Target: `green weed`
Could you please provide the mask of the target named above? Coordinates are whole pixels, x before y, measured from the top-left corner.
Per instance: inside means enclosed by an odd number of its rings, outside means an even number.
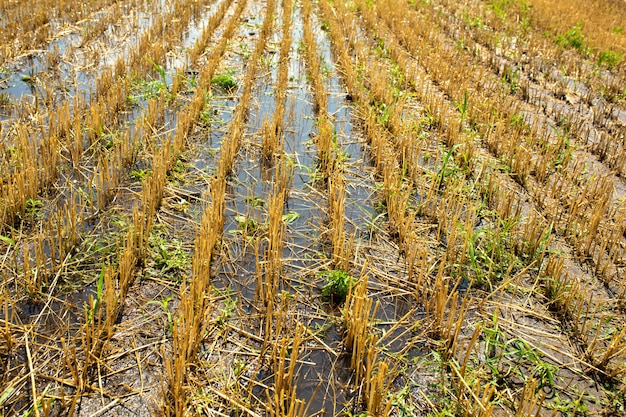
[[[22,81],[30,86],[34,86],[37,82],[37,80],[38,80],[36,75],[32,74],[33,75],[25,75],[21,77],[21,79]]]
[[[16,242],[8,236],[0,235],[0,242],[3,242],[11,246],[15,246],[16,244]]]
[[[588,407],[586,406],[583,398],[571,399],[573,400],[566,399],[564,400],[557,394],[552,402],[547,404],[548,407],[560,412],[564,415],[569,416],[584,416],[588,415],[589,411]]]
[[[182,199],[177,202],[170,203],[170,207],[174,210],[178,212],[185,213],[188,211],[190,205],[188,201]]]
[[[283,215],[282,218],[283,223],[288,224],[290,224],[296,221],[300,218],[300,214],[294,211],[289,211],[289,212]]]
[[[130,90],[131,92],[127,98],[127,103],[132,106],[138,105],[142,101],[150,99],[159,98],[163,94],[167,101],[171,101],[174,97],[172,93],[170,92],[167,81],[167,75],[165,69],[162,65],[156,63],[148,57],[144,57],[144,59],[153,65],[153,70],[160,76],[157,78],[150,76],[144,79],[136,79],[132,81]]]
[[[598,66],[605,66],[609,69],[613,69],[618,63],[622,61],[623,55],[621,52],[611,51],[603,51],[599,54],[597,62]]]
[[[352,156],[340,147],[337,128],[333,125],[332,139],[331,143],[335,157],[335,162],[334,160],[336,166],[340,166]]]
[[[229,232],[232,234],[254,234],[261,230],[261,224],[256,220],[243,215],[238,215],[233,218],[237,221],[238,226],[238,230],[233,230]]]
[[[507,66],[504,71],[502,78],[503,85],[507,88],[509,94],[515,94],[519,87],[519,74],[517,68],[513,69],[511,67]]]
[[[555,40],[557,44],[565,48],[575,49],[582,53],[586,54],[587,53],[585,44],[586,42],[584,35],[582,34],[583,22],[578,22],[574,27],[568,30],[565,34],[561,35],[557,35]]]
[[[189,164],[185,162],[179,158],[175,162],[171,169],[168,171],[167,176],[168,181],[178,185],[185,184],[187,180],[187,173],[189,169]]]
[[[489,2],[489,6],[493,9],[494,13],[498,18],[502,20],[506,19],[506,17],[508,13],[508,11],[510,0],[492,0]]]
[[[88,324],[89,323],[94,323],[99,314],[104,292],[104,285],[105,267],[103,266],[100,274],[96,282],[95,299],[92,294],[89,297],[89,303],[85,305],[85,311]]]
[[[218,116],[219,112],[218,109],[214,108],[211,103],[213,97],[211,94],[207,94],[205,98],[205,102],[203,107],[199,115],[200,120],[202,124],[208,127],[212,126],[215,123],[221,123],[221,119]]]
[[[254,196],[250,197],[246,197],[245,201],[247,201],[245,202],[253,207],[261,207],[265,206],[266,203],[264,199],[258,196]]]
[[[24,217],[35,218],[41,218],[43,214],[42,215],[41,210],[45,204],[40,200],[30,198],[25,201],[23,213]]]
[[[4,390],[0,396],[0,406],[4,406],[2,405],[12,396],[15,391],[15,387],[11,386],[7,386]]]
[[[158,79],[146,78],[148,79],[139,79],[131,83],[131,93],[127,98],[128,105],[134,106],[145,100],[159,98],[163,92],[168,101],[173,98],[173,95],[169,92],[167,84],[162,80]]]
[[[190,71],[189,76],[183,76],[183,82],[185,83],[187,91],[191,91],[198,86],[198,82],[197,77],[195,72],[191,72]]]
[[[557,126],[552,126],[552,129],[555,133],[559,140],[554,146],[560,147],[557,153],[553,164],[554,168],[558,168],[564,166],[571,160],[573,153],[575,147],[571,145],[571,142],[569,136],[569,129],[567,126],[567,119],[562,119],[558,121]]]
[[[149,236],[148,243],[148,253],[154,262],[153,267],[162,273],[171,272],[182,272],[190,263],[190,257],[188,253],[183,250],[183,243],[178,239],[174,238],[166,239],[161,233],[163,232],[156,227],[153,233]]]
[[[467,12],[463,14],[463,19],[467,25],[468,26],[472,28],[481,28],[485,27],[485,25],[480,16],[472,16],[468,13]]]
[[[134,170],[131,170],[129,174],[130,178],[134,180],[143,181],[146,177],[148,175],[152,172],[150,169],[138,169]]]
[[[461,122],[465,121],[467,117],[468,105],[468,95],[467,91],[464,91],[463,99],[460,101],[456,103],[457,108],[461,114]]]
[[[389,128],[389,122],[391,106],[392,104],[387,105],[385,102],[379,104],[375,104],[377,122],[384,128]]]
[[[330,298],[341,300],[345,299],[348,293],[354,284],[354,280],[349,273],[343,270],[325,270],[327,271],[322,271],[317,275],[326,279],[326,283],[322,288],[322,295]]]
[[[172,311],[170,309],[169,304],[172,300],[172,295],[166,298],[162,297],[160,301],[154,300],[148,302],[147,304],[152,304],[160,306],[163,310],[166,316],[167,322],[167,329],[171,335],[172,331],[173,333],[174,320]]]
[[[537,385],[539,389],[546,387],[552,388],[555,383],[556,374],[558,370],[557,366],[544,361],[540,352],[521,338],[507,338],[506,334],[500,329],[498,321],[498,312],[495,311],[489,323],[483,327],[485,359],[485,363],[493,383],[500,388],[508,385],[511,377],[524,381],[533,378],[537,381]]]
[[[249,45],[245,43],[240,43],[238,46],[238,52],[237,52],[242,58],[246,60],[250,58],[252,54],[252,52]]]
[[[437,172],[435,178],[436,183],[435,184],[436,187],[439,188],[443,185],[445,179],[457,172],[457,168],[452,161],[451,164],[450,160],[456,150],[462,144],[454,144],[443,157],[443,161],[442,165]]]
[[[153,70],[158,73],[161,78],[162,82],[166,85],[167,85],[167,81],[165,68],[162,65],[158,64],[150,58],[148,57],[144,57],[146,61],[147,61],[153,65]]]
[[[320,71],[322,75],[324,78],[328,78],[332,70],[331,64],[328,63],[322,55],[319,56]]]
[[[500,281],[510,273],[511,269],[522,265],[521,261],[514,253],[513,243],[510,232],[514,225],[518,222],[518,218],[504,220],[496,219],[498,224],[491,228],[484,228],[476,230],[472,230],[469,234],[467,242],[468,247],[467,251],[468,267],[467,278],[474,281],[477,285],[487,285],[490,287],[496,282]],[[459,227],[464,228],[460,224]]]
[[[217,323],[220,328],[225,327],[228,323],[229,319],[232,317],[236,310],[237,306],[237,299],[232,296],[233,291],[229,286],[223,290],[216,290],[219,294],[223,296],[223,305],[220,311],[217,319]]]
[[[229,93],[235,90],[238,86],[237,81],[233,77],[232,71],[228,71],[214,76],[211,80],[211,84],[217,88],[225,92]]]

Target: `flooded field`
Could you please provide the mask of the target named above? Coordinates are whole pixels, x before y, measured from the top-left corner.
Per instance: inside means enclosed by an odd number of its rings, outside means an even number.
[[[584,8],[576,1],[518,0],[351,0],[160,0],[0,1],[0,416],[399,416],[617,416],[626,413],[626,243],[626,2],[592,0]]]

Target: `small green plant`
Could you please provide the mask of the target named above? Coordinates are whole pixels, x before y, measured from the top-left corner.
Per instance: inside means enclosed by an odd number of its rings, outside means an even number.
[[[225,92],[232,92],[239,86],[234,78],[231,71],[229,71],[214,76],[211,80],[211,84],[221,90]]]
[[[215,123],[222,123],[221,118],[217,117],[220,111],[212,105],[213,96],[210,94],[206,94],[204,105],[199,115],[200,120],[205,127],[211,127]]]
[[[148,57],[143,58],[153,65],[153,70],[157,73],[159,77],[155,78],[149,75],[146,79],[134,79],[131,84],[130,93],[127,99],[128,104],[132,106],[138,105],[141,101],[151,99],[157,98],[164,94],[166,100],[171,101],[174,97],[170,91],[167,81],[167,75],[165,69],[162,65],[156,63]]]
[[[300,218],[300,214],[294,211],[289,211],[289,212],[283,215],[282,218],[283,223],[287,224],[287,225],[292,223],[296,221]]]
[[[39,218],[42,216],[41,209],[44,205],[41,200],[33,199],[30,198],[26,200],[24,207],[24,216],[34,218]]]
[[[240,43],[238,46],[238,53],[242,58],[246,59],[246,60],[250,58],[252,54],[250,47],[247,43]]]
[[[237,358],[233,360],[232,367],[233,372],[236,378],[237,377],[238,377],[244,373],[249,364],[247,361],[239,359],[238,360]]]
[[[0,235],[0,242],[3,242],[11,246],[15,246],[16,244],[16,242],[8,236]]]
[[[464,13],[463,15],[463,19],[468,27],[475,28],[481,28],[485,27],[485,25],[480,16],[473,16],[468,13]]]
[[[421,127],[425,130],[429,130],[434,127],[436,126],[436,121],[435,117],[431,108],[427,106],[424,111],[424,116],[420,119],[419,123]]]
[[[566,164],[571,160],[573,152],[575,147],[571,144],[569,136],[569,129],[567,126],[567,119],[563,119],[559,120],[556,126],[552,126],[552,129],[555,133],[559,139],[559,140],[555,146],[559,147],[553,166],[556,168],[558,168]]]
[[[172,312],[169,307],[169,302],[172,301],[172,295],[166,298],[162,297],[161,301],[153,300],[148,302],[148,304],[153,304],[161,306],[166,316],[167,320],[167,325],[168,325],[167,329],[171,335],[172,331],[173,333],[174,320]]]
[[[168,171],[167,178],[171,183],[180,185],[185,183],[187,180],[187,173],[189,168],[189,164],[179,158],[175,162],[171,169]]]
[[[155,61],[148,57],[144,57],[145,60],[149,62],[153,66],[153,70],[158,73],[161,78],[161,79],[165,85],[167,85],[167,81],[165,68],[161,65],[155,62]]]
[[[515,94],[519,87],[519,74],[517,68],[513,69],[507,66],[504,71],[502,78],[503,85],[507,87],[509,94]]]
[[[618,415],[626,411],[626,391],[622,390],[621,392],[616,392],[609,394],[608,398],[601,400],[605,410],[608,411],[606,415]]]
[[[159,79],[146,78],[148,79],[141,79],[134,81],[131,85],[131,93],[127,99],[128,104],[133,106],[138,104],[144,100],[152,99],[160,97],[163,92],[167,100],[169,100],[174,97],[169,91],[166,83]]]
[[[15,391],[15,388],[12,386],[8,386],[0,395],[0,406],[1,406],[12,396]]]
[[[108,150],[112,149],[119,140],[117,133],[113,132],[103,133],[105,132],[97,132],[98,139],[98,143],[103,150]]]
[[[211,126],[212,122],[216,120],[214,116],[215,116],[215,113],[213,109],[212,110],[210,106],[205,106],[202,110],[199,115],[199,117],[203,125],[207,126]]]
[[[85,305],[85,310],[88,323],[94,323],[98,315],[101,305],[103,299],[104,289],[104,285],[105,269],[103,265],[98,279],[96,283],[95,298],[91,294],[89,297],[89,303]]]
[[[237,298],[233,297],[234,291],[229,286],[223,290],[216,290],[219,295],[223,296],[223,305],[220,310],[219,315],[217,319],[217,324],[220,328],[224,328],[228,324],[229,320],[233,315],[237,308]]]
[[[565,163],[571,159],[572,151],[573,153],[573,148],[570,143],[570,140],[568,136],[566,136],[564,145],[562,150],[557,156],[554,162],[554,167],[557,168],[562,167]]]
[[[511,116],[511,124],[517,127],[522,128],[524,127],[525,123],[524,118],[524,114],[522,113],[516,113]]]
[[[467,117],[468,105],[468,96],[467,91],[464,91],[463,99],[457,103],[456,104],[457,108],[461,114],[461,122],[465,121]]]
[[[341,300],[345,299],[348,293],[354,284],[354,280],[349,273],[343,270],[327,270],[319,273],[318,275],[326,279],[326,283],[322,288],[322,295],[328,297]]]
[[[519,338],[508,338],[506,334],[499,326],[497,309],[487,324],[482,328],[484,340],[485,363],[494,384],[501,387],[508,384],[510,378],[519,379],[523,381],[532,378],[536,379],[539,388],[547,387],[551,388],[554,386],[556,374],[559,369],[556,365],[546,362],[542,358],[542,354],[524,340]]]
[[[247,201],[245,202],[253,207],[261,207],[265,206],[266,203],[264,199],[258,196],[254,196],[250,197],[246,197],[245,201]]]
[[[582,33],[583,23],[579,21],[574,27],[570,29],[563,35],[557,35],[555,39],[556,43],[565,48],[570,48],[578,50],[579,52],[586,53],[585,44],[585,38]]]
[[[190,262],[190,255],[183,250],[181,241],[175,238],[167,239],[156,229],[150,236],[148,242],[148,251],[154,262],[154,268],[158,270],[162,273],[169,272],[181,272]]]
[[[177,159],[172,168],[172,172],[174,172],[178,174],[183,174],[187,172],[188,167],[186,163],[180,159]]]
[[[378,201],[374,210],[370,215],[370,219],[364,219],[367,223],[367,227],[368,233],[372,234],[382,230],[385,222],[385,219],[388,215],[384,202]]]
[[[586,406],[583,397],[571,400],[563,400],[556,394],[554,399],[551,403],[547,404],[548,407],[561,412],[563,415],[572,416],[584,416],[588,415],[589,411],[588,407]]]
[[[192,92],[198,85],[197,73],[193,71],[188,71],[188,76],[183,74],[176,74],[180,77],[181,77],[185,86],[185,91]]]
[[[352,156],[348,152],[341,148],[339,141],[339,137],[338,132],[336,126],[333,125],[332,139],[331,143],[334,155],[335,155],[335,165],[340,166]]]
[[[403,72],[400,68],[397,63],[393,63],[389,74],[391,79],[390,83],[392,84],[393,88],[393,92],[394,98],[399,98],[403,93],[402,88],[404,84],[404,76]]]
[[[437,187],[441,187],[445,179],[451,175],[457,172],[457,168],[452,162],[451,167],[447,166],[450,164],[450,159],[461,144],[455,144],[450,148],[448,152],[444,154],[442,166],[438,171],[435,178],[436,184]]]
[[[320,70],[324,78],[328,78],[331,72],[331,66],[330,64],[326,62],[325,58],[321,55],[319,56],[320,62]]]
[[[515,255],[511,235],[511,230],[519,220],[515,218],[504,220],[497,217],[494,220],[498,223],[491,228],[483,228],[469,231],[467,243],[467,278],[479,285],[486,285],[491,288],[494,283],[501,281],[512,269],[523,264],[521,260]]]
[[[509,4],[509,0],[492,0],[489,2],[489,6],[493,9],[495,15],[500,19],[504,21],[506,19],[508,12]]]
[[[249,233],[253,233],[257,231],[260,227],[259,222],[253,219],[247,217],[247,216],[238,215],[234,217],[238,224],[239,230],[232,232],[238,233],[242,233],[244,232]]]
[[[35,85],[37,81],[37,77],[32,75],[25,75],[21,77],[21,80],[25,83],[31,86]]]
[[[130,171],[129,175],[131,179],[137,180],[142,182],[151,171],[150,169],[137,169],[135,170]]]
[[[377,37],[376,38],[376,43],[377,45],[375,50],[377,55],[381,57],[384,57],[385,55],[385,42],[383,38]]]
[[[387,105],[387,104],[383,102],[384,103],[376,104],[376,111],[377,115],[376,116],[378,124],[385,128],[388,128],[389,121],[390,115],[390,111],[391,105]]]
[[[178,212],[185,213],[187,213],[188,210],[190,205],[189,202],[181,198],[178,202],[174,202],[170,203],[170,207],[174,210]]]
[[[598,66],[605,66],[610,69],[613,69],[618,63],[622,61],[623,56],[621,52],[611,51],[603,51],[599,54],[597,62]]]

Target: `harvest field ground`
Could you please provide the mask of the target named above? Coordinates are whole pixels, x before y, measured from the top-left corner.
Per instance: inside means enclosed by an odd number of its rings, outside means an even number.
[[[349,0],[31,0],[0,0],[0,416],[392,416],[622,416],[626,411],[626,4],[619,0]]]

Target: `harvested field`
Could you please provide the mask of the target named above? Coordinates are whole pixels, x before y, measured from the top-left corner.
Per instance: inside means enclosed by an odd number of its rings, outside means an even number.
[[[469,0],[464,2],[441,0],[158,0],[0,1],[0,416],[389,416],[620,416],[626,407],[626,1]]]

